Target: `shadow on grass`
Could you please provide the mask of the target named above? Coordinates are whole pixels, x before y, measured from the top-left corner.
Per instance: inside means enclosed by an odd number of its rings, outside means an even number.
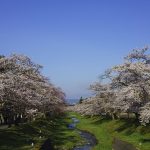
[[[50,149],[48,150],[52,150],[55,148],[53,146],[55,145],[60,146],[58,145],[62,145],[67,141],[75,140],[74,139],[74,137],[68,135],[67,136],[65,131],[68,130],[66,126],[67,126],[67,124],[63,117],[55,119],[52,120],[52,119],[45,120],[47,119],[40,119],[35,121],[31,123],[21,124],[20,126],[16,127],[8,128],[4,129],[0,129],[0,150],[23,150],[32,149],[31,145],[32,141],[35,145],[36,144],[43,141],[39,138],[40,136],[44,139],[42,140],[47,139],[45,142],[48,148]],[[41,150],[47,150],[46,147],[41,147]],[[25,146],[29,148],[24,148]]]
[[[107,122],[111,121],[111,118],[109,117],[95,117],[97,118],[93,118],[93,122],[92,123],[96,125],[102,124]]]
[[[141,142],[144,143],[150,143],[150,138],[145,138],[141,139]]]
[[[110,121],[110,125],[112,125],[112,130],[115,131],[120,132],[124,132],[127,136],[130,135],[135,132],[140,125],[138,121],[133,118],[131,119],[123,119],[113,120],[114,122],[112,123],[112,119],[109,117],[104,118],[100,117],[98,118],[100,119],[95,119],[97,120],[93,121],[93,124],[97,125],[102,124],[108,123],[108,125]],[[144,129],[143,130],[144,132]],[[147,129],[146,130],[147,132]]]
[[[150,135],[149,137],[150,130],[150,126],[141,126],[140,130],[139,131],[142,135],[146,135],[140,140],[142,143],[150,143]],[[147,136],[147,134],[148,134],[148,135]]]
[[[139,126],[140,125],[138,121],[134,119],[119,119],[121,120],[117,120],[117,121],[119,125],[115,130],[115,131],[120,132],[124,132],[127,136],[133,134],[135,131],[136,133],[136,131]]]
[[[51,140],[51,142],[53,146],[56,145],[58,147],[65,144],[66,142],[70,141],[75,142],[75,137],[66,133],[68,132],[69,132],[69,131],[67,127],[67,123],[68,124],[65,120],[64,122],[64,118],[60,118],[56,119],[54,124],[53,125],[51,132],[51,134],[48,140]],[[43,150],[48,150],[46,149],[40,149]]]
[[[30,133],[28,134],[24,134],[22,131],[24,130],[11,128],[9,129],[1,129],[0,132],[0,149],[3,150],[11,150],[9,149],[17,150],[22,149],[20,148],[26,145],[31,145],[32,141],[33,143],[33,139],[32,137],[34,130],[31,135]]]

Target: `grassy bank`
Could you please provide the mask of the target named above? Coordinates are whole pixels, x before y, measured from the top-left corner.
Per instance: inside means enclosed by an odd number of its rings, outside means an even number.
[[[87,117],[83,117],[78,114],[72,113],[70,114],[72,115],[76,115],[79,120],[80,118],[80,123],[78,124],[78,128],[81,129],[86,130],[94,134],[99,142],[94,148],[94,150],[112,150],[112,142],[114,138],[115,137],[116,137],[123,140],[133,144],[136,147],[140,150],[150,150],[150,126],[146,127],[141,126],[137,125],[134,120],[117,120],[103,119],[99,117],[91,117],[93,118]]]
[[[31,123],[21,124],[21,125],[17,127],[5,128],[1,128],[0,131],[0,150],[39,150],[41,146],[44,142],[46,140],[49,138],[49,145],[51,148],[51,146],[58,150],[68,150],[72,148],[76,143],[79,143],[83,140],[81,140],[79,135],[73,130],[69,130],[67,129],[67,125],[70,121],[70,119],[66,117],[60,117],[62,118],[52,119],[39,119]],[[30,145],[34,142],[34,146]]]
[[[69,113],[69,116],[66,116],[53,119],[40,119],[36,120],[31,123],[21,124],[19,127],[5,128],[0,127],[0,150],[39,150],[42,144],[48,139],[49,139],[48,143],[49,147],[53,147],[57,150],[69,150],[77,144],[80,145],[84,142],[76,131],[67,129],[67,125],[71,122],[70,116],[75,115],[80,121],[77,127],[82,130],[86,130],[94,134],[98,140],[98,144],[94,148],[94,150],[112,150],[112,142],[115,137],[131,143],[140,150],[150,150],[150,126],[146,127],[140,126],[136,124],[134,120],[115,120],[105,119],[98,117],[82,117],[81,115],[74,113]],[[31,143],[34,143],[34,146],[31,146]]]

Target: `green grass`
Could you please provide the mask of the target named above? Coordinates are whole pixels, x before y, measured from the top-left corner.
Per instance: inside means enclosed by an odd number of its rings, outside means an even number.
[[[98,144],[92,150],[112,150],[112,142],[115,137],[127,142],[131,143],[140,150],[150,150],[150,126],[145,127],[141,126],[134,121],[134,119],[126,120],[113,120],[102,118],[98,116],[90,117],[82,117],[81,115],[74,113],[68,113],[66,116],[53,119],[38,119],[30,123],[22,124],[18,127],[6,128],[0,128],[0,150],[38,150],[44,142],[48,139],[50,139],[51,143],[56,150],[70,150],[76,145],[81,145],[85,142],[75,130],[71,130],[67,129],[67,124],[71,123],[71,116],[76,116],[80,121],[77,127],[82,130],[86,130],[94,134],[98,141]],[[34,147],[30,146],[33,141],[35,143]],[[143,145],[139,145],[140,142]],[[39,138],[41,135],[41,139]],[[40,132],[41,129],[41,134]]]
[[[45,141],[46,139],[50,138],[52,144],[55,149],[60,150],[68,150],[72,148],[72,147],[76,145],[76,143],[80,143],[81,145],[82,141],[81,138],[78,133],[73,130],[68,130],[67,128],[67,124],[71,121],[66,115],[65,117],[61,117],[53,119],[54,120],[46,119],[39,119],[31,123],[21,124],[20,126],[16,127],[1,129],[0,130],[0,150],[38,150]],[[34,147],[31,146],[31,143],[34,142]],[[41,136],[43,138],[38,138]],[[41,134],[40,132],[41,129]]]
[[[127,120],[123,119],[119,120],[114,120],[102,118],[98,117],[100,116],[90,117],[83,117],[78,114],[74,113],[70,113],[70,115],[76,115],[76,116],[80,121],[80,122],[77,127],[82,130],[86,130],[94,134],[96,137],[99,143],[92,149],[95,150],[112,150],[112,144],[114,137],[118,138],[124,141],[126,141],[134,145],[137,149],[142,150],[150,150],[150,126],[145,127],[140,125],[136,123],[134,119]],[[140,142],[143,145],[139,145]]]

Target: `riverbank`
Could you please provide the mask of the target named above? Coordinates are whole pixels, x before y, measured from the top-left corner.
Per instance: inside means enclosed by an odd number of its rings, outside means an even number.
[[[112,150],[112,145],[114,138],[117,138],[130,143],[134,145],[139,150],[150,150],[150,126],[145,127],[137,125],[133,120],[119,120],[103,119],[98,116],[90,117],[84,117],[78,114],[74,113],[69,113],[62,117],[57,118],[53,119],[38,119],[30,123],[20,124],[20,126],[8,128],[4,128],[0,129],[0,150],[11,150],[9,149],[17,150],[39,150],[42,146],[46,146],[46,145],[52,149],[61,150],[69,150],[78,145],[84,145],[84,141],[80,134],[74,130],[68,128],[67,124],[71,123],[71,116],[75,116],[79,121],[77,128],[81,130],[87,131],[93,134],[97,138],[98,144],[92,150]],[[45,148],[40,150],[46,150]]]
[[[133,120],[132,119],[128,120],[115,120],[100,118],[99,116],[97,117],[83,117],[80,115],[75,113],[71,113],[71,114],[76,116],[80,121],[80,122],[77,126],[79,129],[88,131],[94,134],[98,141],[98,144],[92,149],[95,150],[110,150],[112,149],[112,145],[114,138],[117,138],[130,143],[140,150],[149,150],[150,148],[150,126],[145,127],[138,124]]]
[[[41,149],[42,150],[46,150],[46,146],[48,146],[50,150],[51,149],[63,150],[67,150],[71,149],[78,143],[79,145],[82,144],[82,139],[78,133],[73,130],[69,130],[67,127],[67,123],[68,125],[71,120],[67,116],[57,118],[53,119],[38,119],[30,123],[20,124],[19,126],[15,126],[10,128],[4,128],[0,129],[0,149],[3,150],[9,150],[13,149],[14,150],[37,150]],[[45,145],[42,144],[46,143]]]

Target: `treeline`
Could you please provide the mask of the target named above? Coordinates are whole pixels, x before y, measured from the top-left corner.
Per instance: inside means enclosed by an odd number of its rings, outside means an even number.
[[[54,116],[63,112],[63,108],[65,104],[65,95],[63,91],[59,88],[56,88],[49,80],[49,79],[42,75],[41,72],[42,66],[39,65],[34,63],[29,57],[21,55],[17,55],[15,54],[8,57],[6,57],[1,55],[0,58],[0,124],[8,124],[10,127],[13,123],[17,125],[18,123],[23,122],[29,121],[36,117],[40,115],[43,116]]]
[[[92,97],[87,100],[84,101],[80,104],[78,104],[72,108],[73,110],[82,113],[80,114],[90,115],[94,115],[99,114],[107,116],[107,115],[112,117],[113,119],[118,118],[119,118],[121,114],[126,113],[128,117],[129,118],[130,118],[130,114],[134,114],[135,118],[144,125],[149,124],[150,120],[150,55],[148,54],[149,50],[147,47],[146,48],[140,49],[135,49],[129,54],[125,57],[124,58],[124,63],[120,65],[117,65],[111,68],[106,70],[103,75],[100,76],[100,80],[97,82],[91,85],[90,88],[95,94],[96,95]]]

